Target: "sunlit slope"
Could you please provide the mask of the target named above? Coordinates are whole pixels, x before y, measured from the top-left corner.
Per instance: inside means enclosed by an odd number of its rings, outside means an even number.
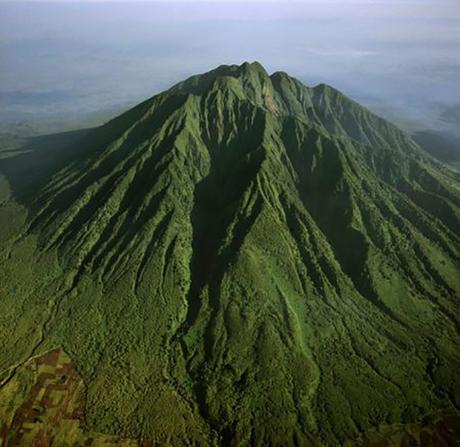
[[[460,184],[456,173],[444,170],[403,133],[327,85],[309,88],[282,72],[269,75],[258,63],[228,66],[189,79],[143,103],[74,143],[54,174],[31,182],[13,194],[29,211],[17,233],[3,241],[1,323],[0,370],[59,345],[72,359],[87,386],[86,421],[91,431],[180,445],[337,445],[376,425],[416,421],[429,412],[460,407],[459,297],[460,291]],[[10,200],[2,207],[20,207]]]

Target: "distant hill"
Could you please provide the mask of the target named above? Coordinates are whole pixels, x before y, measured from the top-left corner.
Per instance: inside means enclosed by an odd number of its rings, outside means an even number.
[[[99,433],[166,445],[334,446],[356,438],[363,445],[362,433],[383,425],[416,424],[426,415],[460,408],[460,315],[460,177],[429,156],[409,136],[326,84],[310,88],[283,72],[269,75],[259,63],[225,66],[188,79],[95,129],[28,142],[28,149],[0,160],[0,169],[8,184],[1,207],[0,304],[0,370],[5,384],[22,384],[17,372],[29,358],[60,347],[79,387],[83,378],[86,403],[72,406],[84,409],[84,433]],[[0,394],[4,427],[20,427],[21,401],[12,399],[11,391]],[[47,418],[42,430],[51,439],[66,424]],[[69,417],[74,428],[80,415]],[[60,375],[53,363],[52,377]]]
[[[431,131],[418,131],[413,136],[414,140],[424,149],[434,157],[444,162],[453,166],[460,166],[460,138],[453,135]]]

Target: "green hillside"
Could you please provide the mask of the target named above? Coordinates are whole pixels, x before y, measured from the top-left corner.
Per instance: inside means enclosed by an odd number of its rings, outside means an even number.
[[[35,141],[1,159],[0,236],[0,366],[6,384],[27,359],[59,347],[72,359],[86,386],[85,427],[89,431],[172,445],[292,446],[339,445],[381,425],[416,424],[427,415],[460,408],[460,312],[460,175],[431,158],[407,135],[326,84],[310,88],[280,71],[269,76],[259,63],[225,66],[191,78],[142,103],[99,128]],[[9,397],[0,388],[0,408]]]

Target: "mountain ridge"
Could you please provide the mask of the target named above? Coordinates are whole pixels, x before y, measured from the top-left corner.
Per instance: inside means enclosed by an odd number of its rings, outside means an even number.
[[[31,211],[17,237],[4,242],[9,254],[1,259],[7,285],[2,330],[14,340],[0,350],[0,369],[28,357],[32,340],[35,354],[60,345],[71,357],[88,386],[86,420],[93,431],[180,445],[338,445],[379,424],[410,422],[438,409],[454,409],[460,407],[460,385],[454,371],[460,362],[456,348],[460,325],[458,315],[460,244],[460,185],[454,172],[444,171],[405,134],[329,86],[306,87],[286,74],[269,74],[259,63],[220,67],[208,73],[189,78],[83,136],[55,175],[16,193]],[[12,278],[22,262],[33,275]]]

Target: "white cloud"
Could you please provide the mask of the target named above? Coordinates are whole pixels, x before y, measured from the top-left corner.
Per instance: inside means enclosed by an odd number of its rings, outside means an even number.
[[[313,55],[325,57],[332,57],[359,58],[371,56],[378,54],[374,51],[350,47],[324,47],[312,46],[303,47],[303,50]]]

